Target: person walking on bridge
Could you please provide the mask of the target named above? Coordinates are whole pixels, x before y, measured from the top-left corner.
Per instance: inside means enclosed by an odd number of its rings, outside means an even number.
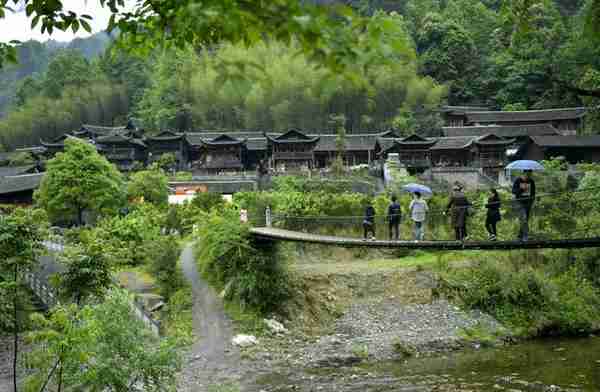
[[[453,188],[453,192],[446,209],[446,213],[451,212],[451,221],[455,231],[455,239],[458,241],[464,241],[467,235],[467,224],[468,210],[471,205],[463,191],[462,185],[456,183]]]
[[[494,241],[497,239],[497,222],[501,220],[501,215],[500,211],[501,203],[499,195],[496,189],[492,188],[490,190],[490,196],[485,206],[487,209],[487,213],[485,225],[489,235],[489,240]]]
[[[532,170],[524,170],[523,175],[517,178],[513,184],[512,190],[518,210],[520,225],[518,237],[519,241],[527,241],[529,234],[529,227],[528,223],[530,216],[531,209],[535,199],[536,189],[535,182],[531,176]]]
[[[401,219],[401,205],[397,202],[397,198],[394,194],[391,199],[391,203],[388,207],[388,214],[387,216],[389,228],[389,239],[392,240],[392,239],[397,240],[399,239],[399,226]]]
[[[414,198],[411,202],[409,206],[411,217],[414,223],[414,235],[415,241],[420,241],[424,239],[424,223],[426,218],[426,214],[428,210],[428,206],[425,200],[422,200],[421,193],[417,191],[418,192],[414,192]]]
[[[375,230],[375,210],[372,205],[371,201],[368,201],[365,211],[364,219],[363,220],[363,224],[364,240],[368,239],[367,235],[370,233],[371,235],[370,239],[375,240],[376,233]]]

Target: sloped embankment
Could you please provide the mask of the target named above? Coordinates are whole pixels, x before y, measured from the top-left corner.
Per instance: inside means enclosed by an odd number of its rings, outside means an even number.
[[[296,284],[296,301],[289,305],[287,325],[291,331],[288,336],[265,339],[267,356],[271,357],[281,350],[288,362],[295,365],[324,366],[342,366],[366,360],[377,361],[424,355],[474,346],[507,336],[508,332],[490,316],[476,311],[464,311],[444,299],[437,297],[437,278],[432,268],[420,265],[405,267],[415,261],[408,258],[369,260],[369,256],[341,258],[338,254],[336,260],[344,259],[348,261],[332,263],[324,260],[316,264],[310,256],[293,261],[290,265]]]

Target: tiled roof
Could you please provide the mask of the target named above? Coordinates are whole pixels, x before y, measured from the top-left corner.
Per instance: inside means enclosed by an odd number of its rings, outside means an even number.
[[[345,140],[345,151],[364,151],[373,150],[378,136],[377,134],[347,134]],[[329,151],[337,151],[337,135],[328,134],[330,135],[308,135],[312,137],[319,137],[319,140],[314,150],[318,152]]]
[[[454,127],[442,127],[444,135],[449,137],[466,136],[481,136],[487,134],[494,134],[501,137],[509,137],[507,138],[530,136],[553,135],[558,135],[559,133],[552,125],[545,123],[547,124],[525,125],[515,125],[499,126],[495,125],[489,126],[476,126]]]
[[[113,127],[94,125],[87,124],[83,124],[80,131],[77,131],[77,133],[84,131],[88,131],[95,134],[100,135],[106,135],[111,133],[120,132],[124,132],[128,131],[127,126],[121,126]]]
[[[265,137],[261,137],[263,138],[250,138],[246,140],[246,146],[247,150],[252,151],[266,151],[267,147],[267,141]]]
[[[447,113],[456,114],[454,115],[465,114],[466,112],[483,111],[489,111],[490,109],[489,107],[477,106],[443,106],[440,108],[440,112]]]
[[[226,135],[238,140],[246,139],[246,146],[248,150],[255,151],[267,150],[267,137],[273,139],[277,139],[281,142],[282,133],[272,132],[265,133],[254,131],[239,132],[215,131],[208,131],[206,132],[194,132],[186,133],[186,138],[189,143],[197,146],[220,136]],[[362,151],[373,150],[376,142],[380,136],[390,134],[389,133],[358,134],[346,134],[345,147],[346,151]],[[337,135],[333,134],[321,134],[311,133],[305,135],[308,139],[294,139],[294,141],[314,141],[318,140],[314,150],[318,152],[337,151],[336,140]]]
[[[36,167],[36,165],[28,165],[24,166],[18,166],[12,167],[10,166],[0,167],[0,177],[16,176],[19,175],[27,173],[31,173]]]
[[[518,121],[544,121],[565,120],[581,118],[585,115],[586,109],[583,107],[579,107],[575,108],[551,109],[540,110],[520,111],[474,111],[466,112],[467,122],[472,123],[496,123]]]
[[[515,139],[512,139],[502,138],[494,134],[487,134],[476,138],[473,142],[480,145],[507,145],[511,144],[515,142]]]
[[[586,135],[584,136],[535,136],[531,138],[534,143],[542,147],[565,147],[588,148],[600,148],[600,135]]]
[[[274,143],[296,143],[300,142],[309,143],[313,143],[318,142],[320,136],[313,136],[315,135],[310,136],[296,129],[292,129],[277,136],[272,136],[269,134],[267,134],[267,139]]]
[[[30,174],[8,177],[0,178],[0,194],[5,194],[24,191],[37,189],[45,173],[36,173],[34,174]]]
[[[266,139],[263,133],[255,131],[241,132],[214,131],[207,131],[205,132],[189,132],[185,134],[187,141],[192,145],[201,145],[203,142],[203,140],[211,140],[216,138],[224,134],[236,139],[240,140],[247,139]]]
[[[377,137],[377,143],[380,147],[381,151],[384,151],[394,146],[396,138],[383,137],[379,137],[378,139]]]
[[[159,133],[155,135],[148,135],[147,134],[146,139],[151,142],[154,141],[165,141],[180,140],[183,136],[184,138],[184,134],[166,130]]]
[[[116,132],[105,136],[99,137],[98,136],[97,143],[101,144],[114,143],[127,143],[136,144],[143,147],[146,147],[142,140],[123,135],[124,134]]]
[[[446,137],[438,138],[436,144],[430,148],[431,150],[454,149],[461,149],[470,146],[472,142],[477,138],[473,136],[465,136],[463,137]]]

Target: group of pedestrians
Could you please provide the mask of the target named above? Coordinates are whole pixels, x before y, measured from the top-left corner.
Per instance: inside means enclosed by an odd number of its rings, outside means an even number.
[[[526,170],[523,175],[517,178],[513,184],[512,191],[518,211],[519,223],[519,229],[518,240],[527,241],[529,232],[528,223],[535,196],[535,183],[531,176],[531,171]],[[465,241],[468,237],[467,224],[472,205],[468,199],[461,184],[455,182],[449,202],[444,212],[445,215],[450,215],[452,228],[453,227],[456,241]],[[424,224],[429,208],[427,203],[420,192],[414,192],[408,210],[410,218],[413,223],[413,240],[418,241],[424,240]],[[501,200],[496,189],[491,188],[485,207],[487,211],[485,224],[489,240],[493,241],[497,240],[497,224],[501,219]],[[390,240],[399,240],[399,227],[402,216],[402,210],[396,196],[392,196],[386,215]],[[366,208],[363,223],[363,233],[364,239],[375,239],[376,232],[375,227],[375,208],[369,203]]]

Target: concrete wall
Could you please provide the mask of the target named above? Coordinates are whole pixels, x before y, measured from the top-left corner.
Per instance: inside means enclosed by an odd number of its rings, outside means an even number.
[[[202,189],[202,191],[224,194],[232,194],[243,191],[250,191],[257,190],[258,186],[257,181],[249,179],[241,180],[225,179],[221,180],[191,181],[179,182],[170,182],[169,185],[171,188],[178,189],[188,187],[191,189]]]
[[[475,189],[488,188],[496,184],[497,179],[490,179],[484,176],[481,170],[482,169],[465,167],[435,167],[437,168],[432,168],[426,171],[421,177],[426,180],[440,182],[444,182],[451,184],[458,182],[468,189]]]

